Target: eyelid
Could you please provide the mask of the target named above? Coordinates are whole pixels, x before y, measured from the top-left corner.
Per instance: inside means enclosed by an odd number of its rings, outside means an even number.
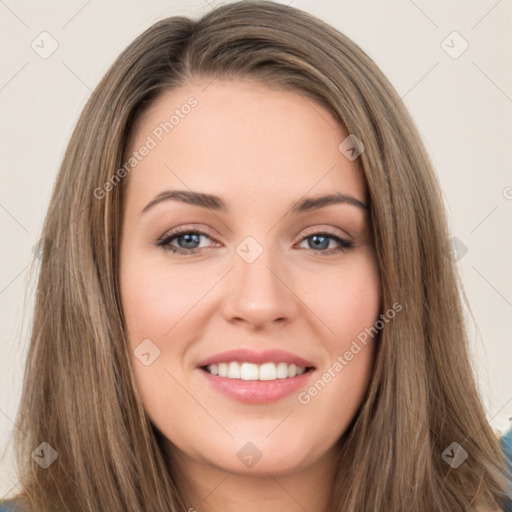
[[[308,228],[304,231],[301,232],[301,239],[311,234],[323,233],[330,234],[334,236],[342,238],[347,239],[347,241],[352,240],[352,238],[347,232],[343,231],[338,228],[329,227],[321,228],[313,226],[315,227]]]
[[[161,242],[174,235],[184,232],[194,231],[205,234],[213,240],[216,238],[210,229],[205,227],[197,227],[197,225],[189,225],[185,224],[165,232],[164,234],[157,238],[157,242]],[[317,226],[312,226],[300,232],[298,241],[300,241],[304,238],[312,234],[324,233],[347,239],[347,241],[352,241],[352,237],[347,233],[338,228],[326,227],[322,228]]]
[[[344,233],[340,234],[339,228],[328,227],[323,229],[312,226],[301,232],[300,238],[294,243],[294,247],[313,235],[328,236],[326,237],[335,240],[340,247],[326,251],[315,251],[311,248],[312,254],[316,254],[320,257],[327,257],[348,251],[353,249],[357,246],[350,235],[347,237]],[[166,250],[184,257],[197,254],[208,248],[186,249],[172,248],[171,241],[188,233],[195,233],[201,236],[205,236],[211,240],[216,247],[220,246],[215,237],[210,234],[210,228],[203,229],[188,225],[183,225],[172,229],[161,236],[156,241],[156,245]]]
[[[174,235],[182,233],[193,232],[201,233],[206,235],[215,240],[214,234],[213,236],[211,232],[208,228],[202,227],[197,227],[197,225],[185,225],[187,224],[180,226],[167,231],[164,234],[157,238],[157,242],[161,242],[165,240]]]

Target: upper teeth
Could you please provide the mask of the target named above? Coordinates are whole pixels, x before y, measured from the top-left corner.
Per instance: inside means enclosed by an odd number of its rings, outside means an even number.
[[[247,362],[241,363],[235,361],[227,363],[212,364],[206,367],[207,371],[213,375],[235,379],[250,380],[271,380],[282,379],[299,375],[305,372],[306,368],[283,362],[279,363],[270,362],[259,365]]]

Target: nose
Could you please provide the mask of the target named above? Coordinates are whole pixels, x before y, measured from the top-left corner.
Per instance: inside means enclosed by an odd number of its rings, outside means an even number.
[[[233,259],[234,267],[227,277],[225,284],[225,298],[223,302],[223,315],[228,322],[246,323],[254,330],[260,330],[275,324],[283,325],[293,320],[299,310],[298,299],[293,290],[293,285],[290,272],[285,267],[284,262],[277,257],[274,252],[264,249],[262,253],[253,260],[240,255],[244,252],[235,253]]]

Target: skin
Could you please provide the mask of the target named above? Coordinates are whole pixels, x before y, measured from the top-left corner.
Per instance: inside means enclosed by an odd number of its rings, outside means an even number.
[[[357,161],[349,161],[337,147],[348,136],[325,108],[300,94],[274,90],[252,80],[195,82],[160,96],[138,121],[128,153],[141,147],[155,128],[193,95],[199,103],[130,173],[123,184],[126,188],[120,251],[120,284],[131,357],[138,390],[149,418],[164,435],[180,476],[179,488],[186,493],[187,505],[201,512],[258,511],[324,511],[334,472],[335,444],[357,412],[369,382],[375,347],[371,340],[308,404],[300,404],[296,393],[270,404],[245,404],[218,393],[195,366],[205,358],[233,348],[281,348],[313,362],[316,369],[303,389],[307,390],[347,350],[358,334],[378,320],[381,292],[368,212],[349,204],[336,204],[303,213],[284,215],[291,203],[303,197],[340,192],[365,202],[365,186]],[[142,209],[159,193],[169,189],[192,190],[219,195],[231,206],[227,213],[175,201],[163,201],[141,214]],[[180,256],[157,246],[158,238],[181,226],[208,233],[191,241],[179,236],[169,243],[176,248],[197,248],[195,254]],[[250,264],[235,251],[247,236],[253,237],[264,251]],[[161,354],[146,367],[133,352],[145,338],[159,348]],[[263,457],[252,467],[245,466],[236,455],[248,441],[255,445]],[[326,230],[353,243],[353,249],[335,252],[341,245],[328,235],[315,245],[311,235]]]

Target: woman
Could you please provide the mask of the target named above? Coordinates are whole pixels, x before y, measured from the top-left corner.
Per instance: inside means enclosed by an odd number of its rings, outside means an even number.
[[[374,62],[346,36],[304,12],[270,2],[240,2],[219,7],[197,21],[181,17],[166,18],[149,28],[122,53],[93,93],[80,118],[64,158],[43,229],[44,244],[32,336],[17,424],[18,471],[22,489],[15,504],[20,510],[199,511],[261,510],[356,511],[431,511],[501,510],[512,487],[501,445],[486,420],[470,366],[456,271],[446,251],[449,239],[441,197],[432,167],[413,123],[400,99]]]

